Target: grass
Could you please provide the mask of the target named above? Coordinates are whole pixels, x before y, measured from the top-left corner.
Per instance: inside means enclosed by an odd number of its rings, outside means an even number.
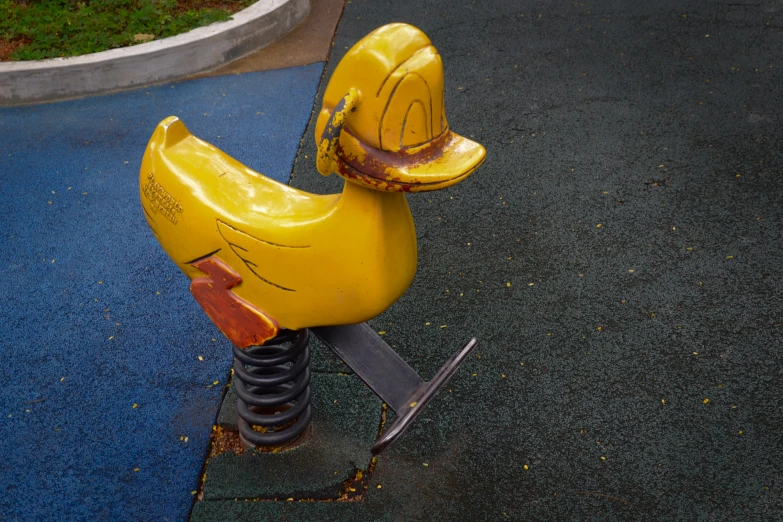
[[[29,0],[27,4],[19,0],[0,0],[0,60],[35,60],[47,58],[74,56],[137,44],[148,40],[171,36],[219,21],[230,19],[231,14],[255,2],[254,0]]]

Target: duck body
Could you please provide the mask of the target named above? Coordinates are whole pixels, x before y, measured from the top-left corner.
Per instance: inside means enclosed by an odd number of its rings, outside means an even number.
[[[410,285],[416,272],[417,251],[415,225],[404,193],[377,191],[346,180],[342,194],[320,195],[307,193],[280,183],[251,170],[213,146],[191,135],[180,119],[171,116],[158,125],[144,153],[140,174],[141,201],[149,226],[168,255],[192,281],[191,290],[210,317],[233,342],[242,347],[264,342],[283,328],[297,329],[307,327],[360,323],[378,315],[396,301]],[[237,329],[232,324],[244,313],[249,319]]]
[[[428,38],[418,28],[396,22],[377,29],[355,44],[339,62],[324,92],[322,107],[314,127],[317,146],[316,167],[324,177],[335,173],[346,180],[342,194],[314,195],[284,185],[253,171],[211,145],[191,135],[179,118],[169,117],[158,125],[145,151],[140,172],[141,202],[149,224],[165,251],[192,281],[190,291],[211,319],[240,348],[263,344],[280,330],[361,323],[383,312],[405,292],[415,276],[417,257],[415,228],[405,194],[444,189],[462,181],[484,162],[486,151],[481,145],[450,130],[445,114],[442,59]]]

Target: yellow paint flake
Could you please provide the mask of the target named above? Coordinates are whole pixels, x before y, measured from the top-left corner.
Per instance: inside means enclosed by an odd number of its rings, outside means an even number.
[[[633,273],[636,271],[633,269],[628,269],[628,273]]]
[[[501,378],[505,379],[506,377],[506,375],[505,374],[501,374]]]
[[[535,283],[533,282],[529,282],[531,283],[528,283],[529,288],[530,287],[534,286]]]
[[[709,403],[709,398],[706,398],[702,400],[703,404],[705,404]]]
[[[602,225],[603,224],[600,223],[596,224],[596,228],[600,229],[601,227],[602,229]]]
[[[447,328],[447,325],[441,325],[440,328],[443,329]]]
[[[408,405],[412,408],[414,407],[418,404],[415,400],[414,402],[412,402]]]
[[[376,489],[382,489],[382,485],[380,484],[379,483],[376,487],[378,488]]]
[[[429,464],[425,462],[424,464],[423,462],[423,465],[424,467],[428,467]]]
[[[134,403],[132,407],[133,409],[137,409],[138,405],[137,403]]]
[[[528,470],[529,468],[528,464],[524,464],[523,467],[524,470]]]
[[[425,325],[426,326],[430,326],[431,324],[430,322],[426,322]]]
[[[386,333],[386,331],[385,331],[381,330],[383,331],[378,331],[378,334],[381,335],[385,335]]]
[[[733,255],[729,255],[725,257],[727,258],[725,259],[729,260],[734,259],[734,256]]]
[[[600,459],[604,461],[606,460],[606,457],[604,456],[600,456]]]
[[[663,404],[667,404],[666,403],[665,399],[661,399],[661,403]]]
[[[511,287],[511,282],[507,282],[506,285],[507,287]]]
[[[137,467],[138,468],[134,468],[134,472],[137,472],[141,469]]]
[[[199,361],[203,361],[204,360],[203,356],[199,355],[198,358]]]

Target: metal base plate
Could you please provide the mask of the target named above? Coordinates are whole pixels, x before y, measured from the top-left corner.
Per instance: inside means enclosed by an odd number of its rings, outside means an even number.
[[[366,323],[355,325],[311,328],[311,331],[335,352],[398,416],[371,448],[372,455],[377,455],[400,437],[421,412],[430,400],[455,372],[477,345],[475,337],[469,341],[441,367],[431,381],[426,382]]]

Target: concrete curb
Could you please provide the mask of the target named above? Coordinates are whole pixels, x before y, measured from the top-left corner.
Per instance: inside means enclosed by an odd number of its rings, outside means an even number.
[[[310,11],[310,0],[259,0],[257,3],[233,15],[232,20],[213,24],[172,37],[129,47],[69,58],[60,58],[29,62],[0,63],[0,107],[54,101],[110,92],[172,80],[211,69],[231,61],[271,43],[295,27]]]

